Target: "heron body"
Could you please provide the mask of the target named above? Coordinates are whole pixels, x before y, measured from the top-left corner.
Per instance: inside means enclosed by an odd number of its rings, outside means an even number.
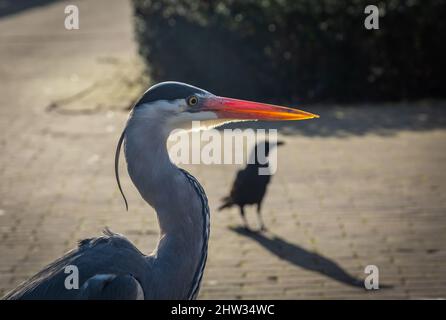
[[[223,123],[230,119],[301,120],[315,117],[315,115],[299,110],[215,96],[207,91],[180,82],[163,82],[150,88],[134,106],[118,144],[115,168],[117,168],[121,143],[124,143],[124,150],[129,176],[144,200],[156,210],[160,232],[160,237],[156,248],[150,255],[143,254],[125,237],[107,230],[101,236],[80,241],[77,247],[49,265],[34,276],[6,295],[4,299],[195,299],[198,294],[206,262],[210,226],[208,202],[203,189],[194,177],[171,162],[167,151],[166,142],[171,131],[177,128],[187,128],[191,126],[192,121],[210,121]],[[79,289],[68,289],[65,284],[67,275],[65,271],[68,266],[75,266],[79,273]],[[117,176],[118,185],[122,193],[118,174]]]

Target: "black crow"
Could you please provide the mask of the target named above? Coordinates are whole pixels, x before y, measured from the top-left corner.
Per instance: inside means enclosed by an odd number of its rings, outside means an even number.
[[[219,211],[223,209],[231,207],[235,205],[239,206],[241,216],[243,220],[245,228],[250,229],[245,216],[244,205],[257,204],[257,212],[260,228],[263,232],[266,228],[261,215],[261,205],[266,192],[267,187],[271,179],[271,174],[263,175],[259,174],[259,169],[268,167],[269,165],[268,156],[270,151],[273,147],[282,145],[285,142],[279,141],[276,143],[264,141],[257,144],[251,154],[251,158],[255,161],[250,161],[244,169],[238,171],[229,196],[222,198],[223,204],[219,207]],[[260,154],[258,151],[260,147]]]

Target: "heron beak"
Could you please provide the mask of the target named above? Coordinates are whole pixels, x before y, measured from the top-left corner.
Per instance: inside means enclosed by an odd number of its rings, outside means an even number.
[[[219,118],[247,120],[267,120],[271,121],[278,120],[303,120],[315,118],[319,118],[318,115],[297,109],[268,104],[216,96],[214,97],[207,98],[203,101],[202,110],[205,111],[211,111],[216,113]]]

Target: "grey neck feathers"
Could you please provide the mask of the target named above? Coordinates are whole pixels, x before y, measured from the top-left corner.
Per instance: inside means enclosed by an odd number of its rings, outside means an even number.
[[[174,298],[185,299],[190,298],[191,286],[196,285],[197,275],[204,266],[207,249],[207,234],[204,228],[204,221],[209,218],[204,216],[202,200],[194,187],[184,173],[171,162],[167,151],[166,142],[169,134],[162,119],[150,119],[131,116],[125,130],[125,140],[124,151],[130,177],[143,198],[154,208],[157,214],[160,230],[160,240],[157,247],[151,256],[152,267],[150,283],[151,291],[160,293],[158,298]]]

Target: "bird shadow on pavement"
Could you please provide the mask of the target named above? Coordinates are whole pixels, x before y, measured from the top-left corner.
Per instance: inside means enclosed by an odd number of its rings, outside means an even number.
[[[262,245],[266,249],[281,259],[289,262],[296,266],[312,271],[317,272],[339,282],[343,283],[350,286],[364,289],[364,283],[362,279],[355,278],[342,268],[336,262],[317,253],[309,251],[297,245],[291,243],[283,239],[276,235],[269,237],[262,233],[255,231],[248,230],[243,227],[229,227],[230,230],[238,234],[251,239]],[[392,288],[392,286],[380,284],[380,288]]]

